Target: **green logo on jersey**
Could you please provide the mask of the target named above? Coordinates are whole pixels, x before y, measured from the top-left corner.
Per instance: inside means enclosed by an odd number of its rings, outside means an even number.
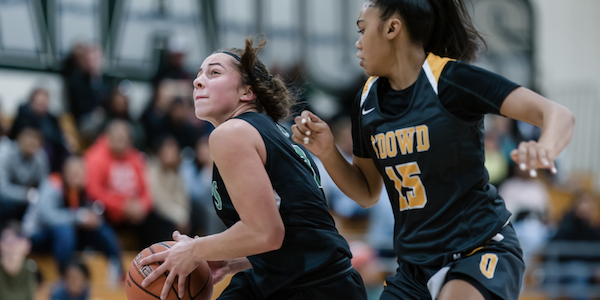
[[[318,188],[322,188],[322,186],[320,178],[315,171],[312,165],[311,164],[309,159],[305,152],[300,147],[296,145],[292,145],[297,154],[301,157],[306,164],[312,171],[314,179],[317,184]]]
[[[290,136],[286,129],[281,126],[282,125],[276,124],[279,129],[284,135],[287,138],[291,137]]]
[[[222,200],[218,191],[217,186],[217,182],[215,181],[213,181],[212,190],[212,195],[214,199],[214,203],[217,210],[222,210]]]

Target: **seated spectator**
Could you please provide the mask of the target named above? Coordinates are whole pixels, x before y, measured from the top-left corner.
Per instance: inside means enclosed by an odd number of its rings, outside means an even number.
[[[351,262],[353,267],[358,271],[362,278],[367,292],[368,299],[379,299],[379,297],[383,291],[383,285],[381,284],[384,280],[385,275],[391,275],[384,273],[384,269],[380,262],[376,251],[367,244],[359,241],[351,241],[349,244],[352,254],[352,258]]]
[[[72,259],[76,250],[81,250],[88,246],[92,247],[103,252],[109,260],[109,264],[115,265],[118,269],[122,271],[120,251],[116,234],[104,221],[102,215],[102,209],[90,199],[85,190],[85,166],[82,157],[72,156],[66,160],[62,173],[53,173],[40,185],[40,197],[36,204],[30,206],[24,221],[25,226],[31,237],[34,251],[39,252],[52,252],[57,261],[60,271],[64,272],[68,264]]]
[[[53,288],[50,296],[50,300],[85,300],[89,299],[90,289],[90,272],[87,266],[82,261],[74,260],[69,262],[65,270],[62,274],[61,279]]]
[[[109,123],[110,124],[113,120],[124,120],[131,124],[133,131],[133,144],[136,148],[140,150],[144,148],[145,144],[145,134],[144,129],[141,124],[132,118],[130,114],[129,105],[129,97],[123,94],[119,88],[114,88],[108,101],[107,110],[107,117],[105,122],[102,127],[103,131]]]
[[[485,167],[488,173],[489,177],[489,182],[494,185],[498,186],[508,177],[509,169],[509,162],[503,153],[500,147],[500,137],[495,131],[491,131],[486,133],[484,138],[485,156]]]
[[[128,122],[132,126],[133,140],[133,145],[138,149],[144,149],[145,145],[145,135],[144,130],[140,123],[133,120],[130,115],[129,110],[129,98],[121,92],[121,89],[117,86],[111,92],[106,104],[105,112],[98,121],[98,126],[89,129],[87,135],[94,140],[98,138],[110,123],[114,120],[123,120]]]
[[[538,178],[533,178],[529,176],[529,172],[521,170],[516,163],[511,165],[514,176],[506,180],[499,188],[499,194],[503,197],[507,209],[513,214],[512,219],[522,211],[530,212],[543,218],[548,215],[550,208],[550,198],[548,189],[544,183]]]
[[[87,143],[91,143],[94,137],[93,134],[102,123],[105,113],[105,109],[107,100],[114,84],[112,79],[104,74],[102,70],[102,49],[97,45],[84,45],[80,44],[75,46],[69,57],[65,60],[63,74],[64,78],[69,110],[74,118],[82,136]]]
[[[596,213],[597,207],[594,198],[591,194],[582,192],[575,197],[573,209],[565,214],[560,224],[556,234],[552,239],[556,240],[583,241],[600,241],[600,234],[599,229],[594,226],[592,222],[595,211]]]
[[[152,159],[148,165],[148,179],[152,192],[156,213],[173,223],[180,232],[188,234],[190,229],[190,200],[184,187],[183,181],[178,171],[180,164],[180,149],[176,140],[170,136],[166,136],[159,144],[157,150],[157,157]]]
[[[158,70],[154,77],[152,79],[152,85],[157,86],[163,79],[170,79],[183,80],[191,82],[194,78],[194,75],[189,73],[185,68],[185,61],[188,49],[188,42],[183,36],[171,36],[168,41],[168,46],[166,50],[160,58]]]
[[[180,173],[187,193],[191,200],[191,234],[206,235],[222,232],[226,227],[218,217],[214,210],[212,195],[212,173],[213,163],[208,144],[208,136],[204,136],[197,141],[194,151],[190,153],[185,150],[180,168]]]
[[[122,227],[131,227],[137,231],[141,243],[145,246],[159,241],[172,239],[171,235],[175,228],[173,224],[154,213],[153,209],[151,192],[147,184],[146,177],[147,171],[143,153],[131,146],[131,129],[129,124],[122,120],[116,120],[107,126],[104,136],[99,137],[97,141],[92,145],[85,155],[85,160],[88,168],[86,184],[86,191],[91,198],[101,201],[105,206],[105,215],[109,223],[118,229]]]
[[[387,191],[383,188],[379,201],[374,205],[367,209],[369,214],[368,219],[366,237],[367,243],[377,251],[379,257],[396,257],[393,250],[394,232],[394,227],[395,221],[392,208]]]
[[[30,96],[28,102],[23,104],[19,107],[17,115],[13,122],[9,135],[10,139],[15,139],[21,130],[27,126],[32,126],[40,128],[44,139],[44,143],[43,147],[49,159],[50,167],[50,172],[60,171],[65,158],[67,157],[70,151],[67,148],[66,142],[56,117],[49,113],[49,94],[47,90],[43,88],[35,88]]]
[[[22,231],[18,221],[7,221],[7,226],[2,229],[0,237],[0,300],[34,300],[34,296],[36,288],[36,274],[37,268],[35,262],[26,258],[29,254],[31,246],[30,242],[26,236]]]
[[[599,230],[592,222],[594,215],[598,209],[593,195],[586,193],[581,193],[575,196],[573,209],[565,214],[553,239],[557,241],[582,242],[597,242],[586,246],[590,249],[582,249],[586,245],[578,244],[577,250],[585,252],[597,252],[597,243],[600,242],[600,235]],[[590,299],[589,289],[595,274],[598,274],[599,269],[596,264],[590,263],[589,259],[594,260],[597,264],[597,258],[590,257],[576,256],[573,252],[568,255],[561,255],[558,259],[562,262],[559,269],[550,270],[547,275],[547,282],[548,286],[555,286],[559,283],[566,284],[567,289],[572,296],[576,299]]]
[[[41,132],[38,127],[26,126],[18,134],[15,142],[10,145],[5,153],[0,156],[0,222],[11,219],[16,219],[21,220],[30,202],[37,201],[38,195],[38,185],[49,175],[49,170],[47,156],[41,147],[43,139]]]
[[[181,148],[189,147],[190,148],[194,148],[197,140],[200,136],[201,130],[190,124],[188,116],[189,108],[185,105],[184,98],[176,97],[171,103],[169,110],[165,119],[165,127],[168,135],[172,135],[176,140]]]
[[[157,87],[152,99],[148,104],[143,113],[140,120],[145,132],[147,133],[146,144],[147,149],[151,149],[158,143],[158,139],[165,135],[173,135],[178,141],[181,148],[188,147],[193,148],[196,140],[199,136],[199,129],[190,124],[189,117],[189,109],[187,109],[182,99],[190,98],[191,93],[190,86],[188,81],[183,82],[169,79],[161,81]]]

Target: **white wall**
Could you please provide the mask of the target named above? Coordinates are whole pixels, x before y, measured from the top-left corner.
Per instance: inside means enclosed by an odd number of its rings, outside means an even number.
[[[536,47],[535,55],[537,68],[536,72],[538,84],[541,93],[547,97],[567,107],[575,114],[576,124],[573,140],[566,150],[565,157],[573,172],[592,173],[596,182],[596,190],[600,191],[600,57],[598,53],[600,49],[600,0],[531,0],[536,18],[536,33],[535,37]]]

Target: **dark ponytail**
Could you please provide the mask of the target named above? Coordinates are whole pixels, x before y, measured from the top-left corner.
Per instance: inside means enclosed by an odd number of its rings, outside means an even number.
[[[273,120],[278,121],[287,118],[290,114],[290,109],[295,103],[295,97],[287,88],[280,76],[270,74],[266,67],[258,57],[257,52],[266,45],[266,40],[261,40],[257,47],[253,47],[254,42],[252,37],[245,40],[245,47],[243,50],[238,48],[216,51],[216,53],[223,53],[228,54],[233,57],[239,62],[235,65],[242,78],[242,84],[246,85],[250,85],[256,96],[255,101],[256,108],[260,111],[270,116]]]
[[[423,44],[425,51],[433,53],[440,56],[463,60],[469,62],[474,60],[480,43],[486,43],[474,27],[463,0],[370,0],[373,5],[381,10],[380,18],[385,21],[395,14],[399,15],[406,27],[412,40]]]

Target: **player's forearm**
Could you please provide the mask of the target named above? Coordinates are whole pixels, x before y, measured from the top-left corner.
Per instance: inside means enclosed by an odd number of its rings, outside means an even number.
[[[260,227],[250,226],[240,221],[231,227],[223,232],[196,239],[194,241],[193,253],[195,261],[210,260],[208,261],[229,260],[259,254],[279,249],[281,247],[285,233],[283,226],[274,226]]]
[[[362,170],[357,165],[350,163],[342,156],[340,152],[336,150],[337,151],[333,151],[325,157],[320,158],[325,168],[332,179],[341,191],[347,196],[363,207],[369,207],[375,204],[379,199],[382,186],[376,187],[372,184],[370,184]]]
[[[553,104],[543,113],[543,124],[542,126],[543,132],[539,140],[539,144],[547,145],[550,152],[549,155],[550,159],[554,159],[561,153],[571,140],[575,123],[574,115],[565,107],[557,104]]]
[[[251,263],[250,262],[247,257],[242,257],[238,258],[235,258],[227,261],[227,265],[229,269],[231,274],[234,274],[243,271],[252,267]]]

